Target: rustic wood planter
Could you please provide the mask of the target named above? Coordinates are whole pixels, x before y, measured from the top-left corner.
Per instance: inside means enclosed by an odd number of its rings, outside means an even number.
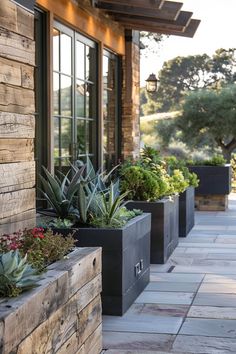
[[[179,196],[174,196],[170,198],[164,198],[155,202],[135,201],[131,201],[126,205],[128,209],[140,209],[146,212],[150,212],[152,217],[151,220],[151,263],[155,264],[159,263],[162,264],[166,262],[178,244],[179,228]]]
[[[196,173],[200,181],[199,185],[195,191],[195,206],[197,210],[206,211],[223,211],[227,209],[228,201],[228,196],[231,191],[231,165],[226,165],[222,166],[189,166],[190,171]]]
[[[132,219],[123,228],[117,229],[81,228],[80,227],[78,235],[78,246],[97,246],[102,247],[102,282],[103,286],[102,297],[102,306],[104,314],[115,315],[123,315],[149,282],[150,272],[150,240],[151,218],[150,214],[143,214]]]
[[[38,287],[23,294],[16,298],[6,299],[0,299],[0,350],[1,354],[17,353],[18,354],[28,354],[32,353],[36,354],[51,353],[63,354],[88,353],[98,354],[102,351],[101,334],[101,306],[100,302],[101,282],[101,250],[97,248],[86,248],[82,249],[77,249],[69,255],[68,259],[57,262],[48,267],[48,271]]]
[[[194,216],[195,202],[195,188],[193,187],[189,187],[182,193],[180,193],[179,200],[179,237],[186,237],[193,227],[195,222]]]

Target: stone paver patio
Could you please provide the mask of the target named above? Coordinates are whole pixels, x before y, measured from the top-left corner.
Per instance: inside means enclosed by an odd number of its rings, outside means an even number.
[[[209,354],[236,353],[236,195],[231,195],[228,212],[196,212],[196,225],[186,239],[181,239],[178,247],[166,265],[151,265],[151,282],[135,303],[123,317],[104,316],[103,328],[104,338],[104,354],[140,354],[157,353],[161,354],[174,353],[183,354],[188,353]]]

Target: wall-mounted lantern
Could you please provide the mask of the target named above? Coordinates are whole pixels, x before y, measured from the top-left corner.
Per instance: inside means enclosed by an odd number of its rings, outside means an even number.
[[[148,93],[153,93],[157,91],[158,87],[159,81],[156,76],[156,75],[152,73],[153,74],[150,74],[148,78],[146,80],[146,89]]]

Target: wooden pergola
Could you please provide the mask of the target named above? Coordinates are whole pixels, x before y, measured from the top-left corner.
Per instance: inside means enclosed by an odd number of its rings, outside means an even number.
[[[181,11],[183,4],[183,2],[159,0],[92,0],[93,6],[103,10],[112,15],[114,19],[122,24],[127,29],[131,29],[141,31],[145,31],[163,34],[183,36],[192,38],[194,35],[200,23],[200,20],[192,19],[193,12]]]

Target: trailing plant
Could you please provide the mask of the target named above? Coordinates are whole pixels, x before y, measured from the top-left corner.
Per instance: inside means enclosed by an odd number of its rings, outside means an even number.
[[[21,256],[19,251],[15,250],[0,254],[0,297],[13,297],[17,296],[22,292],[30,289],[36,286],[40,278],[37,274],[37,270],[30,265],[27,260],[27,254],[23,257]]]
[[[13,250],[18,250],[23,258],[27,253],[27,259],[30,264],[40,272],[44,270],[46,266],[64,257],[75,246],[75,241],[71,235],[64,238],[59,234],[54,234],[50,229],[46,231],[42,228],[35,228],[30,230],[26,230],[12,234],[8,235],[2,235],[1,238],[0,249],[0,253],[4,253]]]

